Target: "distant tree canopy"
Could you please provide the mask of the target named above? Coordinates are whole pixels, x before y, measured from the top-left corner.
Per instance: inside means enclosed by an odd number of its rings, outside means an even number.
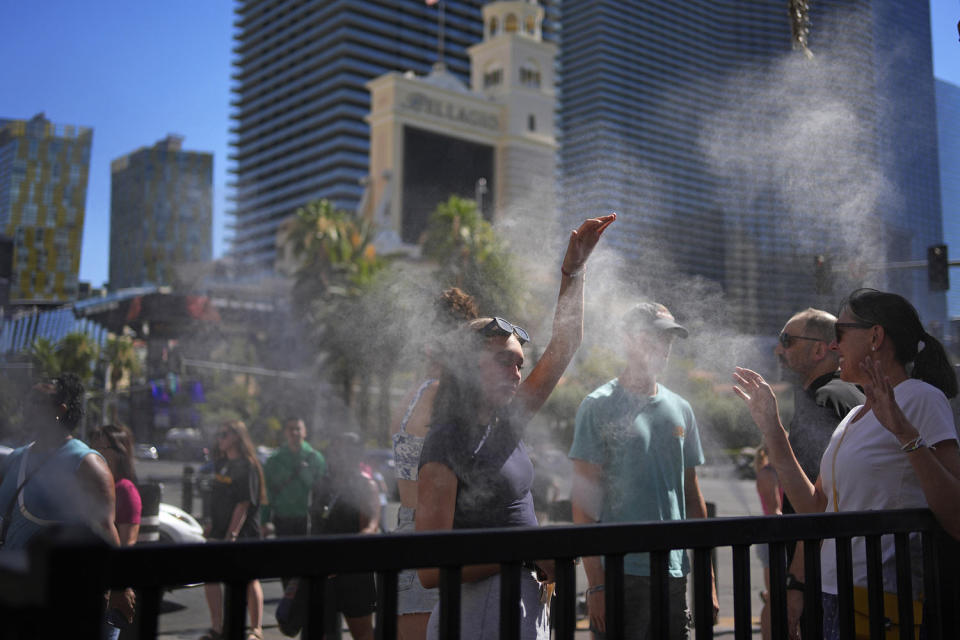
[[[73,373],[77,375],[86,388],[90,388],[94,383],[95,367],[99,357],[99,347],[89,335],[79,332],[66,334],[59,342],[55,343],[44,337],[37,338],[28,350],[28,357],[34,369],[34,376],[39,379],[56,377],[62,373]]]
[[[479,308],[484,311],[499,310],[503,313],[515,314],[523,295],[516,272],[505,243],[498,237],[491,224],[484,219],[478,209],[475,201],[452,196],[446,202],[440,203],[430,218],[422,249],[423,255],[437,263],[437,274],[441,287],[456,286],[468,292],[476,298]]]

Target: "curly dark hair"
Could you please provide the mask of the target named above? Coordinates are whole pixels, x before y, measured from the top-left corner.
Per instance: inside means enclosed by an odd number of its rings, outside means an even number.
[[[479,313],[474,297],[457,287],[451,287],[443,291],[434,302],[435,322],[439,325],[445,326],[448,330],[452,330],[464,322],[476,319]]]
[[[84,387],[78,376],[72,373],[63,373],[52,380],[55,390],[53,397],[56,405],[66,405],[66,410],[60,422],[65,428],[71,431],[75,429],[84,415],[83,403]]]

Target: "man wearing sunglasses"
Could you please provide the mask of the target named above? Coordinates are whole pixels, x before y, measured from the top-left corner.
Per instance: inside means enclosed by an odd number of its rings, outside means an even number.
[[[664,305],[646,301],[633,307],[622,319],[623,348],[627,363],[620,376],[598,388],[582,402],[576,417],[574,441],[569,454],[574,464],[572,499],[574,523],[664,521],[707,517],[695,468],[704,462],[696,420],[688,402],[657,382],[667,368],[673,341],[689,335]],[[628,554],[624,560],[624,638],[647,640],[651,633],[650,591],[651,587],[649,554]],[[669,553],[669,637],[673,640],[689,639],[689,610],[686,600],[686,577],[690,569],[688,555],[680,548]],[[588,581],[587,603],[590,626],[596,640],[606,637],[604,570],[601,557],[584,557],[583,562]],[[716,592],[713,588],[714,617],[718,611]]]
[[[775,352],[784,375],[796,385],[794,393],[794,414],[789,426],[789,440],[804,472],[813,483],[819,475],[820,460],[833,432],[838,424],[852,408],[864,403],[864,394],[855,385],[841,380],[838,371],[838,354],[829,347],[834,338],[836,317],[825,311],[809,308],[792,316],[781,330]],[[785,498],[783,513],[794,513],[793,509]]]

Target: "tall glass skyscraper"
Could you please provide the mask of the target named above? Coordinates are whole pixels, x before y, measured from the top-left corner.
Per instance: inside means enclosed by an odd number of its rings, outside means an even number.
[[[211,153],[182,150],[182,137],[170,135],[148,148],[141,148],[114,160],[111,164],[111,196],[109,273],[111,289],[148,285],[168,285],[174,282],[174,269],[179,265],[209,261],[212,256],[212,179],[213,157]]]
[[[360,181],[368,174],[369,128],[363,118],[371,111],[365,83],[389,71],[407,71],[425,75],[438,58],[438,6],[429,6],[422,0],[241,0],[237,5],[232,139],[235,198],[232,254],[257,273],[272,270],[276,257],[276,233],[281,222],[309,201],[325,197],[337,207],[352,209],[358,205],[364,188]],[[466,47],[482,41],[482,0],[443,0],[444,24],[443,54],[447,69],[467,84],[470,76]]]
[[[561,34],[560,132],[562,197],[567,214],[614,209],[622,215],[608,236],[625,258],[625,274],[642,294],[682,306],[686,284],[703,277],[722,286],[737,328],[750,332],[775,332],[792,313],[809,305],[832,309],[851,288],[862,284],[899,290],[917,304],[928,322],[944,318],[943,295],[927,293],[925,272],[889,270],[890,262],[925,258],[927,246],[939,241],[940,213],[928,6],[923,3],[902,3],[895,0],[822,0],[810,4],[810,58],[793,49],[786,0],[560,0]],[[816,262],[819,256],[826,274],[818,283]]]
[[[935,84],[937,108],[939,152],[944,241],[948,246],[948,256],[954,260],[960,258],[960,86],[938,79]],[[960,319],[960,271],[953,269],[951,274],[951,288],[948,293],[948,314],[951,319]]]
[[[0,119],[0,234],[13,238],[13,264],[9,295],[12,303],[57,303],[76,300],[89,167],[93,132],[90,128],[54,124],[41,113],[28,120]]]

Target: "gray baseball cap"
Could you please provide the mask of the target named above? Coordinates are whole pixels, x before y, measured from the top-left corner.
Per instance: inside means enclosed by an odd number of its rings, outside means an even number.
[[[680,338],[687,338],[689,334],[688,330],[677,322],[672,314],[664,305],[654,302],[641,302],[632,307],[623,317],[623,326],[626,331],[667,331],[676,333]]]

